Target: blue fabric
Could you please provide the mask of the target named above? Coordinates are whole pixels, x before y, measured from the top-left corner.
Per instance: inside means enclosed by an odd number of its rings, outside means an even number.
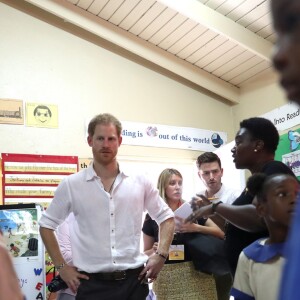
[[[230,294],[230,295],[234,297],[235,300],[255,300],[255,298],[254,297],[249,295],[234,288],[232,288]]]
[[[283,271],[279,296],[278,300],[296,299],[300,299],[300,293],[299,289],[300,283],[300,193],[298,193],[296,204],[296,209],[286,244],[284,255],[286,258],[286,262]]]
[[[248,258],[260,263],[266,262],[275,257],[279,256],[283,256],[284,247],[285,243],[271,244],[265,244],[263,245],[259,242],[262,240],[257,240],[243,250],[243,251]]]

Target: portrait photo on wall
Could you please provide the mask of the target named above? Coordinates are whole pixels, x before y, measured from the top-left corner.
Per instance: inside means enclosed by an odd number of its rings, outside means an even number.
[[[33,103],[26,103],[26,125],[28,126],[35,127],[54,128],[58,128],[58,106],[53,104]]]
[[[22,100],[8,99],[0,99],[0,123],[5,124],[12,124],[23,125],[24,123],[23,105],[23,101]]]

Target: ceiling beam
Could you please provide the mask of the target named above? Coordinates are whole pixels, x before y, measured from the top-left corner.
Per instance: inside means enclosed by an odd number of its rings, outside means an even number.
[[[161,3],[175,10],[198,23],[214,31],[219,34],[224,36],[262,58],[270,62],[273,44],[259,36],[225,16],[196,0],[156,0]]]
[[[80,8],[66,1],[56,0],[24,0],[56,16],[61,18],[65,21],[75,25],[131,52],[169,71],[214,94],[219,97],[224,99],[234,104],[239,103],[239,98],[240,90],[236,87],[214,76],[166,51],[100,18],[91,14]]]

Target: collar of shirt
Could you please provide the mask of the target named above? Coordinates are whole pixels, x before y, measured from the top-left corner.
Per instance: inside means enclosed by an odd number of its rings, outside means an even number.
[[[99,178],[99,177],[96,173],[93,167],[93,163],[91,163],[86,170],[86,181],[89,181],[94,179],[95,178]],[[129,176],[129,174],[128,170],[124,169],[119,163],[119,170],[122,177],[124,176],[127,177]]]
[[[283,243],[269,244],[265,244],[266,239],[261,239],[256,241],[244,249],[243,251],[248,258],[253,260],[257,262],[264,262],[268,261],[277,256],[283,256],[283,249],[285,244]]]

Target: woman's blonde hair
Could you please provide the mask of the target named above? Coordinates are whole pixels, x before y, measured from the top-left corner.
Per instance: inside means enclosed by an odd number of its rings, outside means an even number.
[[[178,170],[170,168],[166,168],[168,169],[163,170],[159,176],[157,186],[160,195],[164,200],[166,203],[167,201],[165,190],[169,182],[172,175],[176,175],[183,179],[182,175],[181,174]]]

